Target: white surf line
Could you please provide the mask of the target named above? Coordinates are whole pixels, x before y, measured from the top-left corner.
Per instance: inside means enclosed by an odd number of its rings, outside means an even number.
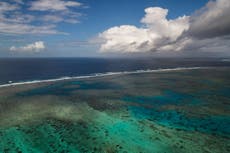
[[[12,86],[23,85],[29,84],[44,83],[60,81],[66,80],[77,79],[92,78],[96,77],[100,77],[116,75],[133,74],[149,73],[158,72],[166,72],[175,71],[188,70],[201,69],[205,69],[214,68],[212,67],[177,67],[179,68],[174,68],[158,69],[150,70],[152,69],[143,70],[127,71],[117,72],[113,72],[97,73],[90,75],[83,76],[67,77],[63,77],[54,79],[40,80],[29,81],[21,82],[12,83],[0,85],[0,88]]]

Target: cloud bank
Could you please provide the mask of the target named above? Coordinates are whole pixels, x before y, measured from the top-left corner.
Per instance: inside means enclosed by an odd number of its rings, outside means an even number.
[[[190,28],[188,32],[191,36],[199,38],[209,38],[222,36],[230,34],[230,1],[228,0],[219,0],[215,1],[212,1],[208,2],[206,6],[196,12],[191,18],[190,24]]]
[[[16,47],[14,46],[10,47],[10,51],[26,52],[39,52],[45,49],[45,45],[43,41],[39,41],[35,42],[31,44],[25,45],[27,46]]]
[[[230,33],[230,0],[217,0],[208,2],[205,6],[190,16],[181,16],[177,18],[173,19],[167,19],[168,9],[157,7],[150,7],[145,9],[145,16],[141,20],[142,26],[138,27],[133,25],[124,25],[112,27],[101,33],[100,33],[98,37],[102,42],[100,46],[100,51],[105,53],[106,52],[130,53],[135,52],[158,52],[181,51],[188,51],[192,50],[209,51],[227,51],[230,47],[228,44],[230,43],[229,39]]]

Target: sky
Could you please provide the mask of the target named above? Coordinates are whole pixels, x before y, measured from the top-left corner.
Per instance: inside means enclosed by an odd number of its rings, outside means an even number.
[[[175,57],[230,57],[230,0],[188,0],[184,1],[180,0],[0,0],[0,57],[101,57],[130,56]]]

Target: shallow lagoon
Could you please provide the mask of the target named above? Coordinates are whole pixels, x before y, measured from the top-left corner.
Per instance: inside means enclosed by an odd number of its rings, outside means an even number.
[[[209,68],[207,69],[184,70],[135,74],[118,75],[85,79],[62,81],[51,83],[44,83],[29,85],[22,85],[11,87],[0,88],[0,152],[21,152],[25,153],[56,152],[78,152],[101,153],[106,152],[111,153],[115,152],[124,153],[183,153],[187,152],[192,153],[230,153],[230,68]]]

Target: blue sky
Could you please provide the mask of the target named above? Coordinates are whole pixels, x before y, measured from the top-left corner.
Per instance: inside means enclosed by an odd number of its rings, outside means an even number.
[[[136,54],[152,54],[152,56],[160,54],[164,55],[170,52],[174,55],[178,53],[176,53],[170,50],[182,50],[178,54],[190,54],[188,50],[193,50],[197,55],[201,55],[198,50],[203,50],[201,54],[218,49],[222,48],[221,53],[227,54],[228,46],[223,45],[222,38],[223,34],[210,38],[202,38],[202,43],[201,45],[198,36],[191,36],[185,33],[197,33],[204,25],[198,28],[200,17],[210,14],[211,10],[215,10],[219,4],[224,7],[223,10],[228,10],[229,1],[225,0],[218,0],[207,6],[208,0],[188,0],[184,1],[180,0],[76,0],[30,0],[0,0],[0,20],[3,24],[0,24],[0,57],[8,56],[13,57],[23,56],[34,57],[43,57],[58,56],[62,57],[97,56],[111,56],[119,54],[123,55]],[[212,43],[212,41],[221,42],[209,50],[204,50],[204,46]],[[159,29],[161,24],[168,25],[163,29]],[[223,11],[223,15],[216,19],[223,18],[224,13],[229,13],[229,11]],[[154,38],[145,36],[149,33],[155,36]],[[169,31],[165,34],[159,33],[158,31]],[[132,35],[132,29],[134,33],[140,33],[140,35]],[[125,40],[120,43],[119,37],[123,38]],[[111,36],[111,29],[113,34],[119,36],[117,37]],[[127,46],[131,41],[133,47]],[[177,35],[172,35],[174,29]],[[181,38],[182,35],[186,35],[182,41]],[[178,44],[187,44],[182,47]],[[208,19],[207,24],[213,20]],[[229,35],[226,31],[225,37]],[[145,43],[147,47],[142,47]],[[125,36],[119,33],[125,33]],[[137,39],[143,37],[142,40]],[[144,11],[149,8],[147,12]],[[215,29],[210,30],[215,31]]]
[[[90,8],[85,9],[81,9],[81,12],[86,16],[83,16],[80,24],[76,25],[65,25],[62,29],[79,36],[81,40],[82,39],[87,39],[113,26],[119,25],[128,24],[139,26],[141,25],[140,20],[144,15],[144,9],[148,7],[155,6],[159,6],[164,8],[168,8],[170,11],[168,18],[175,18],[184,14],[189,15],[206,4],[207,0],[203,0],[195,2],[191,0],[189,1],[173,0],[162,0],[158,1],[154,0],[82,0],[78,1],[84,4]],[[69,26],[71,29],[67,29]]]

